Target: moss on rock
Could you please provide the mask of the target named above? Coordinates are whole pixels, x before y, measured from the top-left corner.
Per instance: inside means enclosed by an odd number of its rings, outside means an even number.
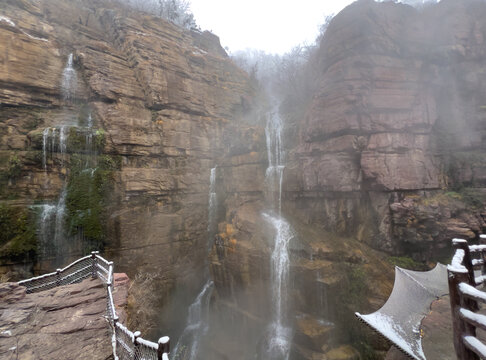
[[[67,209],[69,229],[72,236],[82,229],[84,238],[91,243],[89,250],[99,249],[103,248],[106,235],[105,225],[107,216],[107,198],[112,189],[114,180],[114,172],[119,166],[119,160],[108,155],[102,155],[97,158],[98,165],[95,169],[85,168],[86,160],[86,156],[74,153],[71,157],[71,166],[68,179],[66,203]]]
[[[0,204],[0,258],[7,260],[26,260],[35,257],[37,249],[37,240],[35,232],[35,226],[30,213],[29,209],[9,206],[5,204]]]

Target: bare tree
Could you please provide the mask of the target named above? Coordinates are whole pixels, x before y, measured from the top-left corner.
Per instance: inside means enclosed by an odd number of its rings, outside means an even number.
[[[193,28],[197,27],[194,16],[190,11],[190,2],[186,0],[116,0],[134,9],[165,19],[179,26],[186,28]]]

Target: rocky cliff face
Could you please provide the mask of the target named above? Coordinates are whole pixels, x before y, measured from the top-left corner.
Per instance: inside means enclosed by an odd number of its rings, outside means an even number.
[[[65,263],[89,249],[93,242],[78,244],[74,240],[78,236],[102,240],[107,256],[116,261],[117,269],[133,274],[138,270],[148,272],[158,282],[160,297],[156,302],[166,303],[176,285],[200,281],[201,270],[207,253],[207,211],[210,168],[221,162],[227,128],[245,128],[243,116],[251,107],[252,90],[247,75],[230,61],[215,35],[205,32],[184,30],[162,20],[103,1],[7,1],[0,4],[0,152],[2,171],[5,175],[1,180],[2,211],[14,220],[18,211],[32,224],[25,232],[1,241],[4,269],[19,271],[19,261],[30,271],[33,263],[24,261],[35,259],[37,270],[43,271],[52,266],[51,257],[35,251],[35,247],[19,248],[12,239],[40,232],[40,214],[28,209],[58,202],[63,188],[67,189],[65,234],[72,240],[59,262]],[[73,60],[74,82],[66,99],[63,81],[70,55]],[[95,207],[76,208],[93,188],[102,191]],[[84,165],[88,145],[95,148],[96,171]],[[85,222],[97,206],[100,221]],[[91,141],[85,131],[91,121],[93,127]],[[67,146],[61,146],[61,136],[67,137]],[[80,220],[83,225],[73,227],[73,219]],[[97,179],[98,169],[108,169]],[[83,180],[91,170],[91,180]],[[183,302],[189,302],[193,289],[190,293]]]
[[[294,346],[295,358],[331,358],[334,344],[347,339],[358,346],[371,342],[376,349],[382,346],[353,327],[352,309],[364,312],[378,309],[388,296],[392,286],[391,262],[407,268],[414,265],[409,257],[423,261],[445,261],[450,255],[450,240],[454,237],[474,239],[484,230],[485,170],[486,161],[483,142],[486,132],[484,97],[486,92],[484,40],[486,35],[485,6],[483,2],[460,3],[448,1],[420,10],[405,5],[362,0],[348,7],[333,19],[315,55],[319,70],[317,90],[301,118],[289,118],[288,126],[298,130],[298,138],[288,132],[288,161],[284,174],[284,216],[292,223],[297,235],[292,241],[291,258]],[[254,164],[239,176],[250,176],[244,184],[232,181],[226,172],[221,181],[226,183],[226,214],[216,241],[211,264],[220,299],[218,313],[233,313],[225,335],[231,331],[231,320],[248,326],[248,339],[261,337],[263,326],[268,323],[269,293],[268,285],[272,234],[259,214],[264,210],[263,163],[258,160],[258,152],[231,158],[234,163]],[[395,256],[391,258],[372,251],[369,246]],[[332,326],[322,319],[335,322]]]
[[[348,7],[333,19],[319,47],[319,86],[306,115],[299,124],[301,140],[293,150],[292,170],[288,174],[287,189],[289,205],[297,209],[296,214],[305,221],[344,234],[351,234],[374,247],[391,253],[412,255],[419,259],[429,259],[432,253],[449,245],[450,238],[455,236],[475,239],[484,226],[484,199],[486,179],[486,161],[483,142],[486,132],[484,105],[484,96],[486,92],[484,39],[486,35],[485,7],[483,2],[462,3],[447,1],[419,10],[405,5],[362,0]]]
[[[168,23],[101,0],[28,2],[8,0],[0,5],[0,215],[1,219],[0,248],[4,270],[43,270],[53,265],[53,255],[38,250],[42,226],[38,209],[65,208],[67,218],[64,231],[70,242],[60,261],[64,263],[97,245],[140,286],[155,286],[160,297],[144,299],[144,308],[156,310],[131,316],[132,325],[160,323],[175,338],[184,325],[181,320],[199,288],[210,245],[209,265],[215,285],[212,304],[215,322],[207,347],[214,358],[244,358],[251,349],[266,345],[262,337],[270,316],[271,301],[269,285],[273,230],[261,215],[265,208],[265,171],[267,164],[264,129],[267,115],[258,113],[249,77],[229,60],[214,34],[183,30]],[[444,0],[420,11],[404,5],[361,0],[342,11],[331,23],[315,55],[319,63],[318,88],[302,116],[287,124],[297,130],[289,140],[283,186],[284,193],[283,214],[296,232],[291,244],[290,319],[294,331],[292,359],[355,359],[356,351],[340,344],[351,341],[358,345],[364,339],[351,324],[354,311],[364,312],[381,306],[391,289],[393,268],[388,255],[407,255],[419,260],[431,260],[455,235],[472,239],[482,230],[486,192],[486,159],[484,154],[486,77],[485,70],[486,8],[482,2],[463,3]],[[208,198],[210,169],[216,166],[217,203],[215,239],[208,238]],[[71,85],[66,95],[65,73],[72,53]],[[65,205],[61,206],[62,193],[66,192]]]

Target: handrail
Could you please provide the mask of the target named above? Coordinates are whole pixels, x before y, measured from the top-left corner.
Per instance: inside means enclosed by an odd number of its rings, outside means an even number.
[[[18,284],[22,285],[25,283],[31,282],[31,281],[43,279],[47,277],[55,275],[58,272],[51,272],[53,273],[48,273],[35,277],[19,281]],[[83,257],[66,266],[65,268],[59,270],[64,271],[70,268],[84,260],[91,258],[91,254],[87,256]]]
[[[20,281],[19,284],[27,288],[26,293],[32,293],[39,292],[60,286],[74,283],[78,283],[90,277],[95,278],[99,278],[106,286],[107,293],[106,298],[107,304],[106,317],[109,322],[112,333],[112,343],[114,359],[127,360],[152,359],[163,360],[169,360],[170,346],[170,338],[166,336],[160,338],[157,343],[152,342],[141,338],[139,331],[132,332],[126,328],[123,324],[119,323],[113,299],[113,278],[114,264],[101,257],[97,252],[93,252],[89,255],[81,258],[61,269],[58,269],[54,272]]]
[[[454,335],[453,337],[456,354],[458,359],[463,360],[469,360],[486,359],[486,345],[476,337],[476,328],[486,329],[486,316],[475,313],[479,310],[478,302],[486,303],[486,293],[476,288],[479,285],[485,282],[486,278],[486,244],[468,246],[467,240],[459,239],[453,239],[452,243],[456,249],[450,265],[447,268],[448,273],[449,291]],[[475,277],[474,270],[475,267],[480,267],[482,275]],[[486,235],[480,235],[480,240],[486,243]],[[479,258],[472,259],[472,256],[478,256]]]

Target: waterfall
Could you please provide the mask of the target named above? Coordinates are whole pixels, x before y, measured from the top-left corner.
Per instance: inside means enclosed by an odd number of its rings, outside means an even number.
[[[202,336],[207,333],[209,326],[209,305],[212,292],[214,286],[213,281],[209,279],[205,284],[193,303],[189,307],[186,325],[174,349],[173,353],[175,359],[186,360],[195,360],[200,358],[198,352]]]
[[[209,264],[205,264],[205,268],[204,275],[206,282],[197,296],[195,300],[189,307],[186,325],[174,349],[173,353],[176,359],[195,360],[200,358],[199,350],[201,339],[207,332],[209,328],[209,305],[214,284],[210,277],[208,269]],[[217,208],[216,185],[216,166],[210,170],[210,182],[208,198],[208,221],[207,232],[208,236],[207,253],[211,252],[212,240],[216,231],[216,218]]]
[[[87,121],[87,130],[85,140],[85,150],[87,155],[86,157],[85,168],[87,168],[91,165],[93,165],[89,163],[93,154],[93,148],[92,144],[93,134],[93,122],[91,113],[89,113]]]
[[[290,241],[294,235],[291,225],[281,216],[282,187],[284,168],[284,154],[282,137],[283,129],[283,123],[276,107],[269,117],[265,128],[268,163],[265,178],[267,193],[269,197],[270,207],[277,215],[272,215],[268,213],[263,213],[264,219],[270,223],[275,230],[275,234],[273,239],[274,245],[271,258],[271,275],[272,319],[269,328],[269,342],[266,350],[268,359],[288,359],[290,350],[292,331],[288,323],[287,314],[288,310],[287,303],[290,261],[288,249]]]
[[[284,155],[282,138],[283,124],[277,108],[274,111],[270,113],[265,129],[267,151],[268,163],[265,176],[265,181],[271,205],[280,214],[281,212],[281,204],[282,184],[284,167]]]
[[[45,171],[47,171],[47,144],[49,137],[50,128],[45,128],[43,132],[43,145],[42,143],[43,153],[42,164]]]
[[[56,204],[43,204],[39,206],[41,210],[40,211],[38,231],[40,253],[54,261],[56,266],[58,265],[62,265],[62,257],[65,247],[63,241],[66,237],[65,230],[66,200],[66,187],[64,187]]]
[[[67,209],[66,202],[68,187],[67,180],[61,171],[60,176],[64,178],[64,183],[58,198],[56,202],[44,204],[40,206],[38,233],[40,242],[40,254],[44,255],[45,259],[39,258],[40,261],[44,260],[48,261],[46,266],[50,268],[62,265],[68,253],[74,249],[79,249],[83,247],[78,244],[73,244],[75,239],[67,234],[66,223]],[[42,135],[42,165],[45,172],[49,170],[47,164],[49,159],[60,160],[61,167],[65,165],[67,159],[68,147],[68,143],[70,131],[73,127],[78,127],[78,116],[67,115],[59,122],[44,129]],[[74,67],[74,58],[72,52],[68,57],[62,73],[62,77],[60,86],[62,98],[65,102],[70,103],[74,100],[77,84],[77,75]],[[92,130],[93,120],[89,114],[88,123],[88,131],[86,137],[86,152],[90,155],[92,146]],[[90,169],[91,177],[93,177],[94,170]]]
[[[68,58],[66,65],[63,71],[62,78],[61,86],[62,96],[65,101],[73,101],[75,96],[77,77],[75,69],[73,67],[73,54],[71,53]]]
[[[48,255],[53,251],[54,245],[52,241],[53,237],[54,229],[53,223],[54,225],[56,210],[56,206],[49,204],[40,205],[41,210],[39,220],[39,231],[38,235],[39,239],[39,249],[41,254]]]
[[[91,113],[89,113],[87,121],[87,128],[91,130],[93,126],[93,122]]]
[[[42,160],[42,164],[45,171],[47,171],[47,153],[49,152],[51,155],[57,151],[61,154],[61,164],[63,164],[67,150],[68,131],[69,127],[63,124],[59,129],[57,128],[51,128],[49,127],[44,129],[42,138],[43,140],[42,147],[43,151]],[[59,137],[59,142],[56,141]]]
[[[52,128],[50,134],[50,143],[51,141],[50,148],[50,153],[53,154],[56,150],[56,137],[57,133],[55,128]]]
[[[212,239],[216,231],[216,214],[217,206],[216,183],[216,167],[211,169],[210,174],[209,200],[208,209],[208,224],[207,228],[208,236],[208,254],[210,251],[213,243]]]
[[[67,145],[66,141],[67,139],[66,126],[62,125],[60,129],[59,142],[59,150],[61,154],[61,161],[63,164],[64,160],[64,157],[67,149]]]
[[[64,186],[57,203],[56,208],[55,233],[54,231],[54,244],[56,247],[56,255],[62,255],[62,251],[64,247],[63,245],[63,241],[66,237],[64,225],[65,221],[66,205],[66,199],[67,191],[66,186]]]
[[[294,237],[294,233],[289,223],[282,216],[273,216],[267,213],[263,213],[263,217],[271,224],[275,231],[274,239],[274,247],[271,257],[271,285],[272,307],[272,322],[269,328],[270,337],[267,351],[270,359],[287,359],[289,355],[290,343],[292,332],[287,319],[288,308],[287,299],[288,294],[289,272],[290,264],[288,248],[290,241]]]

